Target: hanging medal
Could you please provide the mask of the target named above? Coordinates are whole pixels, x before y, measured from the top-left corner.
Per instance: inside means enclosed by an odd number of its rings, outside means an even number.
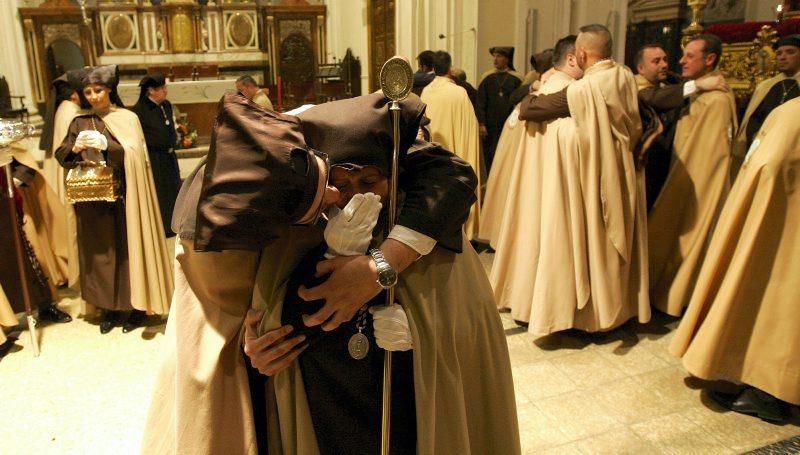
[[[369,340],[363,331],[366,326],[367,312],[367,305],[365,305],[358,311],[357,318],[356,329],[359,331],[350,337],[348,344],[348,350],[351,357],[356,360],[362,360],[367,356],[370,347]]]

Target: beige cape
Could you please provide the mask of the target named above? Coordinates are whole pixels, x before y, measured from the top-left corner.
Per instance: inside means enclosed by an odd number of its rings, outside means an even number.
[[[48,282],[53,298],[57,298],[56,286],[66,283],[68,279],[68,256],[66,222],[65,212],[63,206],[55,193],[38,170],[37,164],[23,146],[16,143],[12,148],[12,152],[15,159],[22,164],[36,171],[32,181],[25,187],[18,188],[23,200],[23,230],[34,251]]]
[[[149,314],[167,314],[173,290],[173,278],[166,246],[165,235],[157,200],[153,178],[150,168],[144,136],[137,115],[130,111],[120,108],[112,108],[111,112],[102,118],[108,129],[124,148],[124,157],[126,192],[125,197],[126,221],[130,276],[131,300],[134,308],[145,311]]]
[[[768,93],[774,86],[782,81],[790,78],[783,73],[779,74],[758,84],[751,97],[735,138],[732,151],[733,155],[743,160],[747,151],[747,139],[746,132],[749,121],[752,115],[764,99]],[[800,71],[790,79],[794,79],[800,83]]]
[[[654,307],[673,316],[679,316],[688,302],[706,251],[707,244],[727,191],[732,132],[736,130],[736,108],[733,94],[717,91],[711,91],[692,96],[688,112],[683,114],[677,124],[673,146],[672,164],[663,188],[648,217],[651,297]]]
[[[514,174],[516,159],[520,145],[526,133],[526,127],[525,122],[519,120],[519,105],[516,105],[504,124],[497,146],[492,168],[487,179],[485,195],[482,205],[480,216],[479,238],[488,241],[493,248],[497,248],[497,241],[501,224],[506,207],[510,178]]]
[[[416,262],[401,274],[396,296],[408,315],[415,347],[413,359],[417,421],[417,453],[494,453],[511,454],[520,453],[519,437],[509,356],[502,327],[482,265],[476,253],[465,239],[462,254],[456,254],[439,247]],[[271,403],[269,453],[316,454],[318,450],[299,366],[295,364],[270,379],[270,392],[276,401]],[[269,309],[261,326],[262,332],[280,327],[280,310],[288,276],[306,250],[318,244],[308,232],[295,231],[292,236],[264,250],[253,296],[253,307]]]
[[[235,250],[203,253],[193,252],[193,241],[181,240],[176,242],[175,269],[175,289],[164,341],[165,351],[163,361],[155,386],[141,450],[142,454],[219,454],[223,453],[255,455],[257,450],[248,380],[241,349],[244,316],[249,309],[258,258],[257,252]]]
[[[52,149],[45,151],[45,156],[43,164],[43,174],[47,182],[55,192],[65,212],[66,224],[64,228],[67,242],[65,246],[67,249],[68,285],[76,290],[79,286],[79,271],[80,267],[78,251],[76,219],[73,205],[68,202],[66,198],[65,180],[66,174],[65,168],[54,158],[54,151],[60,146],[67,135],[70,124],[75,117],[88,113],[82,109],[74,102],[67,100],[59,105],[54,117]]]
[[[639,322],[647,322],[651,316],[647,294],[647,261],[644,189],[643,175],[635,170],[632,150],[641,133],[636,84],[630,70],[610,60],[604,60],[587,69],[584,78],[571,84],[567,91],[571,117],[574,122],[575,162],[570,162],[566,148],[558,156],[565,159],[561,172],[579,180],[579,184],[550,183],[555,189],[561,184],[561,199],[551,194],[542,195],[542,216],[529,222],[540,225],[533,236],[539,236],[534,273],[535,289],[533,299],[539,302],[533,312],[530,330],[539,335],[572,327],[588,331],[609,330],[638,315]],[[550,179],[559,174],[543,166]],[[570,194],[568,190],[580,186],[580,194]],[[569,218],[571,213],[577,213],[574,219]],[[563,275],[572,277],[561,281]]]
[[[691,374],[706,379],[729,379],[752,385],[790,403],[800,405],[800,312],[797,307],[800,297],[797,281],[800,274],[800,180],[800,99],[794,99],[777,108],[770,114],[756,137],[751,154],[745,162],[725,204],[688,307],[670,347],[671,354],[683,357],[683,364]]]
[[[464,230],[468,239],[473,239],[478,235],[481,209],[482,161],[478,124],[473,107],[465,90],[449,78],[438,76],[423,89],[421,96],[422,101],[427,104],[426,115],[431,121],[428,127],[431,134],[431,141],[441,144],[443,148],[450,151],[470,164],[478,177],[478,185],[476,191],[477,201],[472,207],[468,218],[464,226]]]
[[[580,218],[570,218],[570,202],[577,202],[576,212],[582,212],[579,178],[575,137],[574,120],[567,118],[544,123],[525,122],[524,135],[518,147],[508,180],[508,186],[505,192],[505,207],[497,234],[496,251],[490,277],[498,307],[509,308],[514,320],[530,322],[538,276],[545,273],[538,264],[545,258],[541,255],[543,230],[552,222],[565,221],[570,225],[562,233],[569,238],[573,228],[583,229],[582,213],[576,213]],[[557,71],[540,87],[539,94],[549,94],[559,91],[574,81],[568,74]],[[544,205],[557,199],[564,204],[562,213],[545,215]],[[573,281],[571,272],[560,277],[566,288]],[[546,161],[555,175],[546,176]],[[584,235],[576,235],[575,241],[580,243]],[[573,302],[568,292],[563,299]],[[555,216],[566,215],[567,218],[551,219]],[[556,169],[563,164],[566,169]],[[563,223],[559,223],[559,228],[564,228]],[[574,313],[574,305],[569,317]]]

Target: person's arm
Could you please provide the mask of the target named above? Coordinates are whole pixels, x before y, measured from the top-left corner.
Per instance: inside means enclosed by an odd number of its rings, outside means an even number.
[[[520,104],[520,112],[519,119],[527,121],[544,122],[560,118],[570,117],[567,95],[567,87],[562,90],[551,94],[538,96],[531,94],[524,97]]]
[[[512,106],[516,106],[523,98],[529,94],[530,90],[530,84],[522,84],[511,93],[509,100]]]
[[[54,156],[61,165],[66,168],[73,168],[77,166],[79,161],[81,161],[80,151],[74,149],[77,136],[79,132],[79,127],[78,125],[79,119],[75,118],[71,123],[68,130],[67,135],[55,151]]]
[[[417,233],[435,239],[440,246],[460,253],[462,242],[462,227],[476,198],[477,177],[471,167],[464,161],[439,147],[427,147],[415,152],[410,152],[403,164],[398,187],[405,192],[405,200],[398,216],[397,224]],[[318,312],[305,318],[305,323],[310,326],[323,324],[323,329],[332,330],[344,322],[350,320],[359,308],[378,294],[381,289],[377,282],[377,269],[370,255],[336,257],[317,264],[317,276],[331,274],[323,284],[310,289],[301,287],[298,292],[299,296],[306,301],[323,299],[327,302]],[[379,246],[387,260],[399,275],[424,252],[424,247],[406,238],[397,239],[390,236]]]
[[[684,84],[675,84],[661,87],[651,87],[643,89],[638,92],[639,99],[646,104],[652,107],[657,112],[661,113],[673,110],[683,106],[684,100]]]

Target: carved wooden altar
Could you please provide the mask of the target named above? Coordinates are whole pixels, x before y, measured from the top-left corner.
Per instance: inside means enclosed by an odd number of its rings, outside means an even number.
[[[326,57],[326,5],[309,5],[303,0],[285,0],[279,4],[264,5],[254,0],[107,0],[47,0],[40,7],[19,9],[24,31],[36,102],[43,104],[48,96],[50,82],[66,68],[48,68],[47,52],[54,40],[69,40],[83,52],[83,65],[118,64],[123,78],[136,79],[152,67],[162,67],[173,73],[189,67],[190,79],[202,79],[203,68],[213,68],[213,78],[234,78],[246,74],[254,76],[264,85],[274,85],[280,75],[284,91],[298,103],[314,99],[316,70]]]

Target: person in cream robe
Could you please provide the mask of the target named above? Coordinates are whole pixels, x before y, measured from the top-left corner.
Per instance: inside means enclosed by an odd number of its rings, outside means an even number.
[[[477,118],[465,89],[459,86],[448,76],[451,66],[451,56],[443,51],[437,51],[434,58],[434,70],[437,77],[422,90],[421,100],[428,105],[426,114],[430,120],[428,127],[431,135],[431,141],[440,144],[445,149],[451,151],[471,165],[479,179],[476,195],[477,199],[464,226],[465,235],[471,240],[477,238],[480,225],[483,175],[483,169]]]
[[[732,135],[737,125],[735,99],[731,92],[709,91],[691,95],[688,107],[677,122],[670,170],[663,188],[648,217],[650,288],[651,301],[657,309],[673,316],[680,316],[691,296],[716,219],[728,189]],[[683,76],[694,80],[717,76],[716,65],[719,51],[704,51],[706,42],[720,42],[717,38],[710,35],[700,35],[687,44],[681,62],[684,67]]]
[[[549,248],[558,238],[564,247],[576,248],[572,256],[541,252],[539,256],[544,265],[551,260],[556,261],[544,270],[545,284],[541,300],[547,310],[530,330],[538,334],[573,328],[589,331],[610,330],[635,317],[642,323],[651,319],[648,295],[646,211],[643,175],[634,165],[633,151],[641,134],[641,120],[639,115],[636,83],[630,70],[610,59],[612,46],[610,32],[604,26],[596,24],[583,27],[575,43],[579,66],[584,69],[584,77],[556,93],[548,95],[528,95],[521,104],[521,119],[540,122],[562,117],[571,117],[575,125],[575,155],[579,161],[581,216],[564,223],[572,229],[567,232],[553,231],[550,237],[541,237],[539,249],[546,240]],[[575,288],[568,281],[569,303],[560,297],[558,274],[574,273]],[[561,238],[570,235],[572,239]]]
[[[779,400],[800,406],[800,343],[797,336],[800,331],[800,314],[797,310],[800,293],[796,280],[800,273],[797,249],[800,244],[800,134],[800,99],[794,99],[774,109],[755,138],[722,210],[688,306],[670,346],[670,353],[681,358],[683,365],[692,375],[709,380],[721,379],[746,384],[745,388],[732,395],[711,394],[725,406],[735,411],[756,415],[766,420],[781,422],[789,418],[788,406]]]

